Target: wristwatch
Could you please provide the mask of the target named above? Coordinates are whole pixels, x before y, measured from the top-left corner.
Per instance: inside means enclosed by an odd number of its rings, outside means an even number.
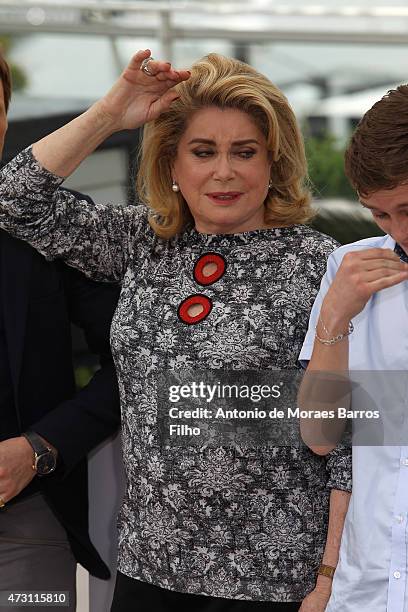
[[[321,575],[325,576],[331,579],[333,579],[336,568],[334,567],[323,564],[321,564],[318,570],[318,574]]]
[[[32,431],[27,431],[21,434],[25,437],[32,447],[34,452],[34,459],[32,467],[35,472],[40,476],[44,476],[53,472],[56,468],[57,461],[55,452],[50,447],[46,445],[43,439],[36,433]]]

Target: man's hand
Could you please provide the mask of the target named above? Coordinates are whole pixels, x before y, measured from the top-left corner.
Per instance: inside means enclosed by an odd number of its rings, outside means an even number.
[[[25,438],[22,436],[13,438],[0,442],[0,496],[4,502],[8,502],[25,488],[29,484],[36,474],[33,468],[33,461],[34,455],[32,447]]]
[[[388,288],[408,280],[408,264],[402,262],[396,254],[390,249],[372,248],[365,250],[347,253],[344,257],[322,305],[322,320],[331,327],[331,318],[337,319],[348,322],[362,311],[369,299],[377,292],[383,289]],[[343,330],[341,326],[336,329],[337,333]]]
[[[303,601],[301,606],[298,612],[325,612],[327,604],[330,598],[331,590],[329,586],[329,588],[317,586],[316,585],[315,589],[308,594]]]

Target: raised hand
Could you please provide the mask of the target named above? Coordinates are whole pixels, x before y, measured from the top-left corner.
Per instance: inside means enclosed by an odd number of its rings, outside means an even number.
[[[77,168],[79,164],[107,138],[117,131],[125,129],[135,129],[156,118],[179,96],[174,88],[179,83],[190,78],[189,70],[174,71],[169,63],[153,60],[147,64],[152,76],[145,73],[140,69],[144,60],[150,57],[150,50],[138,51],[108,93],[94,104],[84,113],[67,124],[33,144],[33,154],[42,166],[60,177],[67,177]]]
[[[370,298],[378,291],[394,286],[408,279],[408,264],[401,262],[398,256],[390,249],[371,248],[369,249],[346,254],[328,291],[324,301],[324,308],[348,321],[361,312]]]
[[[163,111],[167,109],[178,96],[177,91],[173,89],[177,84],[189,78],[190,72],[186,70],[177,71],[172,68],[170,63],[156,60],[149,61],[148,68],[151,75],[146,74],[141,69],[142,61],[150,57],[150,50],[138,51],[110,90],[96,105],[102,116],[112,123],[113,130],[134,129],[158,117]]]

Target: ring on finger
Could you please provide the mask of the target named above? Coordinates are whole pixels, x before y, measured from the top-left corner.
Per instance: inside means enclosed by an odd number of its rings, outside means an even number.
[[[153,57],[149,57],[145,59],[144,59],[141,64],[140,69],[141,70],[148,76],[153,77],[155,76],[150,70],[148,66],[148,64],[150,61],[154,61],[154,59]]]
[[[4,508],[5,507],[6,503],[2,497],[0,495],[0,508]]]

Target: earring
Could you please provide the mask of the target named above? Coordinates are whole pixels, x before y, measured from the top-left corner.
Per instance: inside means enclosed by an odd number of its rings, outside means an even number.
[[[172,191],[176,193],[180,191],[179,185],[177,183],[173,178],[172,187]]]
[[[271,179],[268,184],[268,189],[271,189],[273,187],[273,183]]]

